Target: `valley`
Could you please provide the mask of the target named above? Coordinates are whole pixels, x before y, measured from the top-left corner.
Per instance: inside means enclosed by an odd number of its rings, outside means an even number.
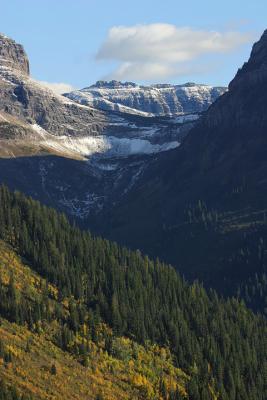
[[[267,30],[253,46],[249,59],[238,71],[228,87],[190,83],[180,84],[141,84],[113,79],[101,80],[90,86],[59,95],[32,77],[28,57],[23,47],[11,38],[0,33],[0,400],[88,399],[93,400],[266,400],[267,232],[267,164],[266,160],[267,138],[266,88],[267,84]]]

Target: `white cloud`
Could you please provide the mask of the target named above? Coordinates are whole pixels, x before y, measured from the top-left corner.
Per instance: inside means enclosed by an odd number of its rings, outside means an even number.
[[[73,91],[75,89],[72,85],[65,83],[55,83],[43,81],[38,81],[40,84],[50,89],[57,94],[61,94]]]
[[[222,32],[199,30],[194,30],[189,27],[178,27],[168,24],[152,24],[148,25],[138,25],[129,27],[123,26],[112,27],[109,31],[106,39],[100,48],[96,56],[96,60],[105,60],[119,62],[117,69],[110,76],[121,79],[161,79],[185,74],[187,69],[191,69],[194,62],[201,56],[208,54],[223,54],[231,51],[246,43],[250,42],[252,38],[251,34],[232,31],[226,32]]]
[[[151,76],[156,76],[159,78],[163,78],[167,76],[171,76],[175,75],[175,70],[169,65],[158,63],[153,63],[131,62],[125,62],[120,65],[114,72],[110,74],[110,79],[113,78],[119,80],[127,79],[128,78],[134,80],[149,80]]]
[[[166,63],[134,62],[126,62],[121,64],[118,68],[106,77],[108,79],[113,79],[120,80],[129,79],[137,81],[143,80],[148,81],[152,79],[160,79],[164,80],[167,76],[169,78],[178,76],[186,75],[191,72],[195,72],[194,68],[193,68],[188,65],[182,65],[175,66],[171,64]],[[200,71],[200,68],[197,70]]]

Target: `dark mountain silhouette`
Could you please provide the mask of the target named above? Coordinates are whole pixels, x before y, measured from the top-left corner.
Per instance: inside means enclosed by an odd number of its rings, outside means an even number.
[[[249,61],[237,72],[236,76],[229,86],[229,91],[219,98],[209,109],[197,125],[189,134],[180,148],[159,157],[146,172],[139,184],[117,208],[106,214],[104,219],[96,224],[101,232],[105,219],[107,228],[104,233],[110,237],[123,243],[160,257],[173,263],[189,277],[198,277],[225,289],[229,286],[233,290],[233,280],[238,285],[249,276],[257,272],[264,273],[264,255],[259,257],[254,254],[259,245],[258,241],[266,234],[267,167],[267,30],[254,46]]]

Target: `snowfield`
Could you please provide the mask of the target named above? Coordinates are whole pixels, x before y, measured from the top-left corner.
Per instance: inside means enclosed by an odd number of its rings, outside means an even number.
[[[123,138],[119,138],[112,136],[108,136],[100,135],[102,136],[74,137],[63,136],[56,138],[49,138],[44,140],[42,144],[59,152],[73,152],[85,157],[89,157],[95,154],[101,154],[105,157],[127,157],[131,155],[152,154],[173,149],[179,146],[179,142],[175,141],[169,142],[162,144],[151,144],[148,140],[135,138],[133,139]]]

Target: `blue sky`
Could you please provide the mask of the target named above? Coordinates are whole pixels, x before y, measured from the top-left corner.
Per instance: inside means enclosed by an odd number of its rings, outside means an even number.
[[[108,78],[120,78],[124,80],[134,80],[144,83],[161,82],[182,83],[186,81],[201,82],[216,85],[226,85],[233,77],[237,69],[248,58],[252,44],[267,27],[266,17],[267,13],[267,5],[266,0],[243,1],[239,0],[226,0],[219,2],[208,0],[159,0],[137,0],[133,1],[113,0],[0,0],[0,31],[23,44],[30,58],[31,74],[36,79],[49,82],[66,83],[78,88],[87,86],[99,79]]]

